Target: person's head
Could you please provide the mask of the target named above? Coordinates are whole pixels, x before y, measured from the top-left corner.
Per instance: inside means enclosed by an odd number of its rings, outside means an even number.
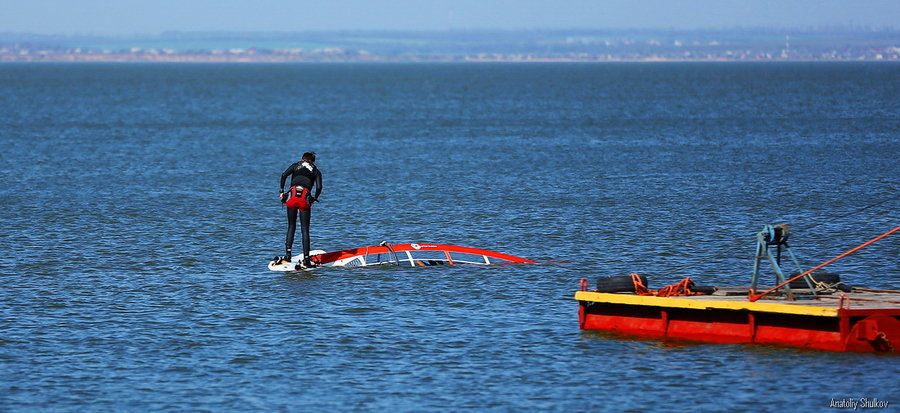
[[[316,156],[315,152],[306,152],[302,155],[301,162],[306,162],[312,164],[314,164],[316,160]]]

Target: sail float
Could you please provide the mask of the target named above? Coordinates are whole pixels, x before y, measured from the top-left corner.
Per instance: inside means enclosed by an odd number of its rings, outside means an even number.
[[[311,254],[310,259],[317,267],[334,266],[352,267],[386,265],[407,266],[411,267],[424,266],[473,264],[478,265],[489,265],[519,263],[536,263],[536,261],[488,250],[452,245],[423,243],[393,244],[383,242],[377,246],[370,246],[331,252],[316,251]],[[297,270],[296,263],[299,257],[295,257],[295,262],[276,265],[270,264],[269,268],[276,271],[288,271]]]

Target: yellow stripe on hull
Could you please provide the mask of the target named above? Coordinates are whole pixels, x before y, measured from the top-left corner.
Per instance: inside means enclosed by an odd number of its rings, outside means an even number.
[[[740,311],[744,310],[760,312],[817,316],[837,317],[840,309],[836,306],[828,307],[815,305],[760,302],[750,302],[744,297],[735,297],[739,300],[733,300],[712,299],[708,296],[680,297],[668,297],[642,296],[625,294],[603,293],[584,291],[577,291],[574,298],[579,301],[598,302],[602,303],[632,305],[705,310],[713,309],[732,310]]]

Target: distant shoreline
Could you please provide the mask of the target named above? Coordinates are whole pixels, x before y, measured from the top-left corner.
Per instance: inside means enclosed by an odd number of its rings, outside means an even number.
[[[28,56],[8,55],[0,55],[0,64],[7,63],[195,63],[199,64],[210,63],[233,63],[237,64],[268,63],[700,63],[704,62],[715,63],[737,63],[840,62],[846,63],[855,62],[881,63],[886,62],[900,62],[900,57],[851,59],[769,58],[741,59],[713,58],[668,58],[660,57],[626,58],[607,57],[601,58],[581,58],[526,56],[503,56],[489,57],[467,56],[438,57],[418,56],[392,57],[375,56],[359,57],[321,57],[317,58],[276,56],[227,56],[205,55],[164,55],[160,56],[119,54],[93,55],[65,54],[45,54]]]
[[[900,61],[900,30],[849,30],[827,29],[768,30],[764,29],[687,31],[655,30],[636,30],[460,31],[438,32],[369,31],[280,33],[274,32],[168,32],[157,35],[126,37],[92,36],[61,36],[0,33],[0,62],[100,62],[193,63],[301,63],[366,62],[402,63],[481,62],[549,63],[558,62],[801,62]]]

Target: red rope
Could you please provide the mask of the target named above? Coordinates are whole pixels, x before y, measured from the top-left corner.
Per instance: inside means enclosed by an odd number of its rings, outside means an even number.
[[[754,302],[766,295],[788,284],[793,281],[824,267],[861,249],[899,230],[900,230],[900,225],[891,230],[860,245],[842,254],[790,279],[760,294],[750,294],[749,299],[750,302]]]
[[[656,295],[660,297],[681,296],[697,295],[698,293],[691,291],[691,287],[693,287],[694,283],[689,276],[679,282],[665,287],[664,287],[658,291]]]
[[[630,275],[632,279],[634,286],[635,293],[638,295],[654,295],[643,283],[639,275],[635,273],[631,273]]]
[[[678,283],[666,286],[658,290],[650,290],[644,285],[639,275],[632,272],[631,276],[634,287],[635,295],[648,296],[668,297],[675,296],[683,296],[698,295],[703,294],[690,290],[694,285],[694,283],[689,276]]]

